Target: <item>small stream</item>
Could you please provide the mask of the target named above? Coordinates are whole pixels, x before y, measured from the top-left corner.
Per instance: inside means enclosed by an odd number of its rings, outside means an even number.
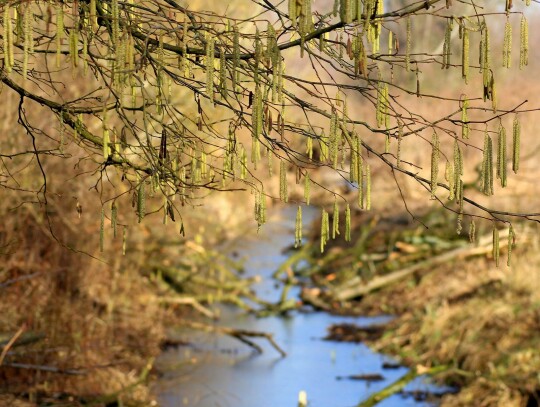
[[[164,352],[157,362],[158,369],[165,372],[153,389],[162,407],[186,406],[195,407],[297,407],[299,391],[306,391],[310,407],[352,407],[405,374],[408,368],[383,369],[382,365],[388,358],[372,351],[363,344],[339,343],[322,340],[330,324],[345,322],[363,325],[385,322],[389,317],[366,318],[360,317],[340,317],[321,312],[306,313],[296,312],[289,317],[277,317],[257,318],[233,307],[221,306],[219,325],[272,333],[278,344],[289,354],[283,359],[265,340],[256,340],[264,349],[263,355],[225,335],[191,332],[187,335],[191,345],[170,349]],[[270,276],[288,256],[281,251],[294,241],[295,208],[290,207],[275,213],[257,235],[246,236],[228,247],[229,253],[234,253],[245,259],[246,276],[260,275],[264,279],[254,287],[258,295],[266,300],[277,301],[282,289]],[[434,406],[429,403],[416,401],[412,398],[395,395],[378,404],[379,407]],[[410,391],[442,391],[419,378],[405,388]],[[359,374],[381,374],[385,380],[368,382],[337,378]],[[303,216],[306,226],[314,218],[315,212],[305,208]],[[291,289],[289,297],[297,296],[299,292]]]

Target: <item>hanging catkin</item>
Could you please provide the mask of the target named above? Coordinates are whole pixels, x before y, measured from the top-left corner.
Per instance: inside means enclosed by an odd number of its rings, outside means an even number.
[[[476,227],[474,219],[471,219],[471,221],[469,227],[469,241],[472,243],[474,243],[476,238]]]
[[[497,228],[495,224],[493,227],[493,243],[492,254],[495,261],[497,267],[499,266],[500,248],[499,234],[499,230]]]
[[[448,182],[449,192],[448,200],[450,201],[454,200],[455,196],[455,184],[454,167],[453,163],[448,160],[447,162],[446,160],[445,175],[445,180]]]
[[[337,202],[337,198],[336,200],[335,198],[333,207],[332,226],[332,239],[336,239],[336,235],[339,235],[339,208]]]
[[[233,29],[233,62],[231,78],[232,80],[232,85],[233,91],[237,91],[237,78],[238,70],[240,62],[240,40],[238,28],[235,22]]]
[[[529,41],[528,26],[528,22],[523,14],[520,25],[520,66],[519,64],[520,69],[528,65]]]
[[[347,202],[345,213],[345,239],[346,243],[351,241],[351,213],[349,204]]]
[[[127,238],[127,227],[125,226],[123,227],[122,244],[122,254],[124,255],[126,254]]]
[[[104,250],[104,224],[105,214],[103,206],[101,209],[100,226],[100,240],[99,244],[100,252],[103,252]]]
[[[62,40],[64,33],[64,17],[63,2],[58,2],[56,5],[56,67],[60,69],[61,56]]]
[[[503,49],[503,67],[510,68],[511,66],[511,59],[512,37],[512,27],[510,23],[509,18],[507,18],[505,26],[504,34]]]
[[[370,165],[366,163],[366,194],[365,192],[366,200],[366,210],[370,210],[371,208],[371,182],[372,184],[371,177],[371,172]]]
[[[225,52],[224,48],[220,48],[220,60],[219,69],[220,67],[219,76],[220,80],[219,78],[220,93],[222,100],[226,100],[227,98],[227,76],[226,63]]]
[[[309,136],[308,135],[306,142],[307,146],[306,147],[306,154],[307,154],[310,161],[312,160],[313,156],[313,138]]]
[[[352,4],[351,4],[353,0],[341,0],[340,3],[340,16],[341,22],[345,24],[349,24],[352,22],[353,18],[352,8]]]
[[[32,14],[31,9],[31,3],[28,3],[25,10],[23,19],[24,23],[23,33],[24,37],[23,65],[23,80],[27,80],[28,64],[29,56],[32,51],[33,47],[33,42],[31,22],[31,18]]]
[[[288,3],[288,9],[289,17],[293,26],[296,26],[297,14],[297,0],[289,0]]]
[[[146,193],[145,188],[144,181],[141,181],[138,188],[137,193],[137,205],[138,223],[141,223],[145,215],[146,207]]]
[[[451,37],[453,26],[453,18],[449,18],[451,19],[447,19],[447,23],[445,33],[443,48],[443,52],[442,69],[448,69],[451,63],[450,59],[451,55]]]
[[[280,198],[282,202],[287,203],[288,201],[288,195],[287,174],[286,163],[283,159],[280,162]]]
[[[470,59],[470,49],[469,34],[469,30],[465,27],[463,27],[462,34],[462,77],[467,85],[469,77]]]
[[[11,7],[7,3],[4,10],[3,21],[4,30],[3,35],[4,64],[7,73],[10,73],[14,64],[13,41],[13,33],[11,17]]]
[[[465,139],[469,139],[470,131],[470,126],[468,122],[469,121],[468,114],[467,110],[469,106],[469,102],[466,98],[466,95],[462,102],[462,112],[461,116],[462,126],[462,138]]]
[[[310,205],[310,198],[311,192],[310,194],[311,185],[309,173],[308,174],[307,169],[305,174],[304,193],[304,198],[307,205]]]
[[[481,169],[481,178],[480,183],[482,192],[486,195],[490,196],[493,195],[493,162],[492,141],[486,129],[485,134],[484,140],[483,159]]]
[[[206,77],[206,93],[212,103],[214,100],[214,59],[215,49],[214,36],[210,35],[207,39],[206,48],[206,57],[205,61]]]
[[[116,238],[117,234],[117,223],[118,209],[116,203],[116,201],[113,201],[111,205],[111,227],[113,230],[113,237]]]
[[[396,167],[399,168],[401,167],[401,143],[403,139],[403,122],[400,120],[398,120],[398,142],[396,154]]]
[[[458,195],[459,189],[459,185],[461,178],[463,174],[463,162],[462,153],[457,139],[456,137],[454,144],[454,153],[453,157],[454,165],[454,185],[456,189],[456,199],[459,199]]]
[[[329,214],[323,209],[322,212],[321,227],[320,248],[322,254],[323,252],[327,242],[329,240],[330,232],[329,218]]]
[[[440,148],[440,144],[438,135],[435,131],[432,136],[432,140],[431,169],[431,180],[430,184],[431,198],[435,199],[436,195],[437,185],[437,181],[439,168]]]
[[[481,61],[480,65],[483,75],[484,101],[492,98],[490,94],[491,84],[491,74],[490,70],[491,62],[490,63],[491,58],[490,54],[491,52],[489,31],[487,25],[484,25],[482,32],[480,56]]]
[[[406,71],[410,71],[410,56],[412,45],[412,39],[411,30],[412,32],[411,24],[411,20],[410,16],[407,16],[406,23],[406,48],[405,63],[405,67]]]
[[[295,228],[295,248],[296,248],[302,245],[302,207],[298,206],[296,217]]]
[[[501,122],[499,126],[498,136],[497,151],[497,176],[501,181],[501,186],[504,188],[507,184],[507,161],[506,138],[506,131],[504,127]]]
[[[521,127],[519,119],[517,115],[513,119],[513,163],[512,165],[514,173],[518,172],[520,164],[520,139]]]
[[[508,238],[508,251],[507,266],[510,267],[511,265],[511,259],[512,253],[515,243],[515,233],[512,225],[511,223],[509,227]]]

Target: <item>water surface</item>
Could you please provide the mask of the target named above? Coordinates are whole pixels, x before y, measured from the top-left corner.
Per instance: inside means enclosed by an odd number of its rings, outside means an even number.
[[[344,322],[364,325],[383,322],[389,318],[338,317],[322,312],[305,313],[295,312],[288,317],[275,317],[259,318],[246,314],[234,307],[221,306],[221,318],[218,325],[272,333],[280,346],[287,352],[288,356],[283,358],[262,339],[254,339],[265,349],[263,354],[255,353],[252,349],[229,337],[215,334],[190,333],[188,337],[192,345],[169,350],[162,355],[157,364],[167,371],[155,387],[160,404],[165,407],[181,406],[204,407],[224,406],[237,407],[296,407],[299,390],[307,392],[310,407],[347,407],[356,405],[371,394],[385,387],[406,373],[409,369],[403,368],[383,370],[381,364],[389,358],[373,352],[364,344],[338,343],[321,340],[331,324]],[[226,249],[230,252],[245,258],[246,276],[259,275],[264,279],[254,287],[258,295],[266,300],[275,301],[280,297],[281,289],[270,276],[287,257],[282,251],[294,241],[295,208],[287,208],[273,216],[257,235],[244,237]],[[417,402],[396,394],[377,405],[382,407],[419,406],[430,406],[434,404]],[[338,378],[338,377],[379,372],[386,380],[370,383]],[[434,390],[432,386],[419,379],[409,386],[407,390]],[[306,224],[314,217],[314,211],[303,211]],[[291,290],[289,296],[294,298],[299,292]]]

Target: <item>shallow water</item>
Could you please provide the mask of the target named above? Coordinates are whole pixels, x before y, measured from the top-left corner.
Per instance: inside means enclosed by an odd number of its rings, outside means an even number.
[[[362,325],[384,322],[388,317],[369,318],[333,316],[323,312],[309,313],[294,312],[290,317],[257,318],[232,307],[222,306],[219,325],[272,333],[278,344],[289,354],[283,359],[265,340],[255,340],[265,349],[263,354],[255,353],[252,349],[229,337],[196,333],[188,335],[191,345],[169,350],[162,354],[156,365],[166,372],[156,385],[155,389],[160,405],[165,407],[182,406],[280,407],[297,406],[298,394],[301,390],[306,390],[310,407],[347,407],[356,405],[371,394],[383,388],[406,373],[406,368],[382,370],[382,363],[389,358],[373,352],[363,344],[340,343],[323,341],[327,327],[334,323],[347,322]],[[257,236],[247,236],[227,249],[231,253],[236,252],[245,259],[246,276],[259,275],[265,278],[255,287],[258,295],[267,300],[278,300],[282,287],[276,287],[270,276],[287,257],[281,251],[294,240],[294,223],[295,209],[288,207],[271,218],[270,222],[264,226]],[[433,406],[431,404],[395,395],[378,404],[382,407],[401,406]],[[345,379],[339,381],[338,376],[380,373],[386,380],[370,383]],[[409,390],[434,391],[434,387],[426,383],[420,378],[405,389]],[[304,211],[304,220],[306,225],[315,214],[311,211]],[[299,292],[291,290],[289,297],[294,297]]]

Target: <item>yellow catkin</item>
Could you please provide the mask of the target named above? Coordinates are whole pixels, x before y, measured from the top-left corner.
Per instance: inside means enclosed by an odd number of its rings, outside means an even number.
[[[286,163],[283,159],[280,162],[280,197],[281,201],[285,203],[288,202],[288,193],[287,176],[287,172]]]
[[[513,121],[513,163],[512,165],[514,173],[518,172],[520,164],[520,141],[521,127],[520,122],[517,115],[516,115]]]
[[[206,93],[212,103],[214,100],[214,68],[215,70],[214,61],[215,45],[213,36],[209,36],[207,39],[206,50]]]
[[[492,100],[491,83],[491,72],[490,68],[491,64],[491,57],[490,53],[491,51],[489,30],[486,24],[482,31],[481,43],[480,48],[480,67],[483,75],[484,101],[488,100]]]
[[[472,243],[474,243],[476,239],[476,227],[474,219],[472,219],[469,226],[469,241]]]
[[[505,26],[504,34],[503,49],[503,67],[510,68],[511,66],[511,61],[512,39],[512,27],[508,17]]]
[[[352,1],[354,0],[341,0],[340,5],[340,14],[341,22],[345,24],[349,24],[352,22],[353,18]]]
[[[501,122],[500,124],[498,133],[497,154],[497,176],[500,180],[503,188],[507,186],[507,160],[506,137],[506,131]]]
[[[137,209],[138,221],[140,224],[145,216],[146,208],[146,193],[145,188],[144,181],[141,181],[138,188],[137,193]]]
[[[403,122],[400,120],[398,120],[398,139],[396,155],[396,166],[397,168],[401,168],[401,144],[403,140]]]
[[[345,213],[345,239],[346,243],[351,241],[351,212],[349,204],[347,202]]]
[[[288,9],[289,17],[293,26],[296,26],[296,22],[298,14],[297,13],[297,0],[289,0],[288,3]]]
[[[405,67],[406,71],[410,71],[410,57],[412,45],[412,39],[411,30],[412,32],[411,23],[411,19],[409,15],[406,20],[406,48],[405,63]]]
[[[453,157],[454,161],[454,184],[456,192],[456,199],[460,200],[458,194],[459,190],[459,186],[461,179],[462,174],[463,176],[463,158],[461,150],[457,139],[455,139],[454,146],[454,153]]]
[[[122,244],[122,254],[124,255],[126,254],[127,240],[127,228],[125,225],[123,229]]]
[[[309,174],[306,170],[306,173],[304,179],[304,198],[307,205],[310,205],[310,200],[311,190],[310,192],[311,187],[311,183]]]
[[[220,93],[222,100],[226,100],[227,98],[227,76],[225,52],[224,48],[221,48],[220,51],[219,76],[220,80],[219,78]]]
[[[339,228],[339,208],[337,203],[337,199],[335,199],[333,207],[332,226],[332,239],[336,239],[336,235],[340,235]]]
[[[13,49],[13,37],[11,15],[11,8],[8,3],[5,7],[3,17],[3,24],[4,28],[3,37],[4,61],[4,65],[7,73],[10,73],[14,64]]]
[[[507,266],[510,267],[511,265],[512,252],[515,245],[515,233],[512,225],[510,224],[509,228],[508,239],[508,249]]]
[[[447,22],[445,33],[443,48],[443,52],[442,67],[444,69],[449,69],[451,62],[451,37],[453,26],[453,18],[449,18]]]
[[[255,90],[252,114],[252,142],[251,161],[256,167],[261,158],[260,141],[260,136],[263,130],[263,98],[261,88],[261,86],[257,85]]]
[[[71,29],[69,35],[69,48],[70,56],[72,63],[72,67],[74,68],[78,67],[78,59],[79,61],[78,48],[79,34],[77,30],[73,29]]]
[[[111,227],[113,230],[113,237],[116,238],[117,234],[117,225],[118,209],[116,203],[116,201],[113,201],[111,205]]]
[[[307,144],[306,149],[306,153],[310,161],[312,160],[313,156],[313,138],[311,137],[307,137],[306,144]]]
[[[437,187],[437,183],[439,167],[440,149],[440,144],[438,135],[435,131],[432,136],[432,140],[431,169],[431,179],[430,184],[431,198],[435,199]]]
[[[295,248],[296,248],[302,245],[302,207],[298,206],[296,217],[295,228]]]
[[[480,183],[481,189],[484,194],[489,196],[493,195],[493,152],[492,141],[488,134],[486,129],[484,140],[483,159],[481,169],[481,178]]]
[[[469,101],[465,97],[462,102],[462,112],[461,116],[462,126],[462,138],[465,139],[469,139],[470,132],[470,128],[468,114]]]
[[[232,80],[232,85],[233,91],[237,91],[237,82],[238,70],[240,62],[240,38],[238,28],[235,22],[233,29],[233,61],[231,78]],[[295,0],[290,0],[293,1]]]
[[[60,68],[61,61],[62,39],[64,35],[64,17],[63,2],[57,2],[56,7],[56,68]]]
[[[99,29],[98,28],[97,12],[96,1],[98,0],[90,0],[89,11],[91,27],[95,30]]]
[[[520,66],[519,64],[520,69],[528,65],[529,44],[528,21],[523,14],[520,25]]]
[[[33,47],[33,42],[31,22],[32,11],[31,8],[31,3],[28,3],[24,11],[23,24],[24,45],[23,56],[23,80],[27,80],[28,66],[29,56],[32,51]]]
[[[320,155],[320,161],[323,163],[327,161],[329,157],[329,140],[323,129],[320,136],[319,135]]]
[[[493,241],[492,246],[493,244],[492,253],[493,257],[495,261],[497,267],[499,266],[500,250],[499,231],[495,225],[493,227]]]
[[[453,201],[455,197],[455,184],[454,167],[453,163],[449,161],[446,162],[445,174],[445,178],[448,183],[449,191],[448,201]]]
[[[329,218],[329,214],[323,209],[322,212],[321,227],[320,248],[322,254],[323,252],[327,242],[329,240],[330,232]]]
[[[366,191],[365,195],[366,199],[366,210],[370,210],[371,208],[371,189],[372,185],[371,176],[371,172],[370,165],[366,163]]]
[[[104,222],[105,216],[104,209],[102,206],[101,210],[100,225],[100,239],[99,246],[100,252],[103,252],[104,250]]]
[[[462,77],[465,81],[467,84],[469,79],[470,61],[470,51],[469,30],[465,27],[463,28],[462,43]]]

